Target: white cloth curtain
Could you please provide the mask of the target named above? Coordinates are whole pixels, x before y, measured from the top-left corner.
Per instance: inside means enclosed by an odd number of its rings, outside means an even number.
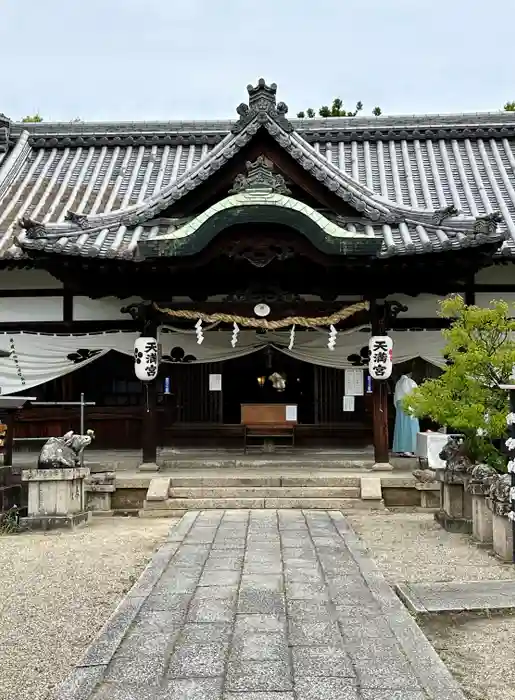
[[[28,333],[0,333],[0,350],[10,353],[8,357],[0,358],[0,388],[3,395],[23,391],[55,379],[88,364],[111,350],[128,355],[133,355],[134,342],[139,333],[115,332],[73,335],[59,335]],[[369,334],[356,330],[346,334],[342,333],[338,335],[334,352],[327,348],[328,332],[297,330],[293,348],[288,350],[290,331],[284,332],[261,334],[248,330],[240,331],[234,349],[231,344],[232,332],[214,329],[205,331],[203,344],[197,344],[195,334],[176,332],[160,332],[159,336],[165,361],[174,348],[181,348],[185,355],[192,355],[197,363],[218,362],[233,359],[252,353],[271,345],[291,357],[314,364],[342,369],[353,366],[348,359],[349,355],[358,354],[361,348],[368,346]],[[446,342],[439,331],[397,332],[389,333],[394,341],[393,356],[394,363],[400,363],[418,357],[440,367],[445,365],[442,353]]]
[[[368,347],[369,333],[356,330],[350,333],[340,333],[337,337],[336,346],[333,352],[327,348],[328,332],[296,330],[294,346],[289,351],[290,332],[270,332],[266,334],[258,334],[253,331],[244,330],[239,333],[237,345],[232,349],[231,342],[232,332],[213,330],[205,332],[203,344],[198,345],[194,334],[177,332],[161,332],[160,337],[164,355],[168,355],[173,347],[181,347],[187,355],[193,355],[199,363],[229,360],[248,354],[272,345],[282,352],[296,359],[324,366],[344,369],[354,365],[347,359],[349,355],[356,354],[364,347]],[[439,331],[394,331],[389,334],[394,341],[393,356],[394,363],[401,363],[419,357],[434,365],[441,367],[446,364],[442,354],[446,342]]]
[[[238,333],[237,342],[234,349],[231,344],[232,332],[226,331],[210,330],[204,331],[204,342],[199,345],[196,339],[196,335],[189,332],[167,332],[161,328],[159,335],[159,341],[162,347],[162,354],[165,360],[174,348],[181,348],[185,355],[193,356],[198,363],[217,362],[238,358],[250,354],[267,346],[267,342],[262,340],[263,336],[257,334],[253,331],[242,330]]]
[[[296,334],[294,347],[288,351],[288,344],[289,334],[276,334],[276,347],[287,355],[297,359],[328,367],[344,369],[353,366],[348,360],[348,355],[359,354],[360,349],[368,346],[369,338],[369,333],[356,332],[346,335],[338,334],[334,351],[329,350],[327,346],[327,336],[322,333],[305,333],[301,331]],[[393,331],[389,333],[393,340],[393,360],[394,364],[402,363],[418,357],[441,368],[446,364],[442,354],[446,341],[439,331]]]
[[[0,350],[11,354],[7,357],[0,358],[0,388],[3,396],[26,390],[57,378],[86,365],[110,351],[114,350],[129,355],[133,355],[134,341],[138,334],[134,333],[113,332],[94,334],[70,335],[55,335],[19,332],[21,333],[0,333]]]

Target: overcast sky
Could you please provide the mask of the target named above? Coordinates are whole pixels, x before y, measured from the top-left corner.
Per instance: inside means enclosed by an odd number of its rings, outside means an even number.
[[[236,105],[246,98],[246,85],[260,77],[278,84],[278,98],[288,103],[292,115],[304,108],[328,103],[339,95],[350,108],[360,99],[367,115],[378,104],[386,114],[482,111],[500,109],[507,100],[515,100],[514,0],[266,0],[27,0],[0,0],[0,110],[15,120],[38,110],[46,120],[125,120],[234,118]]]

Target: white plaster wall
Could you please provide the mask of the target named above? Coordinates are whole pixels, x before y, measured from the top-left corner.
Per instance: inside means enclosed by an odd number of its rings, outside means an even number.
[[[120,308],[127,305],[141,301],[141,297],[135,297],[128,299],[121,300],[115,297],[107,297],[103,299],[92,299],[82,296],[74,296],[73,301],[73,321],[99,321],[122,320],[131,320],[130,315],[121,313]]]
[[[63,289],[63,284],[47,272],[43,270],[25,270],[0,270],[0,290],[8,290],[47,289]]]
[[[15,322],[28,322],[63,321],[63,297],[0,297],[0,323]]]
[[[476,306],[483,308],[489,307],[491,301],[496,300],[494,301],[502,300],[510,304],[511,316],[515,316],[515,292],[511,293],[507,292],[501,292],[497,294],[495,292],[481,293],[476,292],[475,301]]]
[[[511,284],[515,285],[515,264],[511,263],[506,265],[498,265],[486,268],[478,272],[475,277],[475,284],[504,285]]]
[[[446,297],[439,297],[435,295],[428,294],[424,294],[414,297],[399,294],[395,294],[386,298],[391,301],[395,300],[408,307],[408,311],[399,314],[399,319],[406,318],[437,318],[440,307],[440,303],[438,303]]]

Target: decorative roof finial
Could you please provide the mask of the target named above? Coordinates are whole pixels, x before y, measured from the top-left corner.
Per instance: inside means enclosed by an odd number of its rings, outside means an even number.
[[[247,85],[247,90],[249,97],[249,108],[251,109],[255,108],[262,109],[269,105],[275,109],[276,103],[276,98],[277,86],[275,82],[268,86],[263,78],[259,78],[257,86]]]
[[[68,210],[65,216],[65,220],[71,222],[76,225],[80,228],[84,230],[88,228],[88,220],[87,215],[79,214],[71,210]]]
[[[40,222],[29,217],[22,217],[18,222],[19,227],[25,230],[27,237],[30,239],[44,238],[46,234],[45,226]]]
[[[497,225],[503,221],[503,215],[499,212],[496,211],[486,215],[476,217],[474,225],[474,235],[482,235],[486,236],[493,235],[497,232]]]
[[[247,161],[245,165],[248,175],[238,174],[234,180],[233,187],[229,192],[231,194],[250,190],[274,192],[280,194],[287,195],[291,194],[282,175],[273,172],[273,164],[267,160],[264,155],[260,155],[254,162]]]
[[[453,217],[459,216],[461,212],[453,205],[449,205],[441,209],[435,210],[432,216],[433,223],[437,225],[441,225],[445,219]]]
[[[255,87],[249,84],[247,88],[249,99],[248,105],[242,102],[236,110],[240,118],[231,129],[232,133],[238,133],[255,118],[261,123],[264,123],[268,117],[274,120],[285,130],[289,132],[293,131],[293,127],[287,119],[288,106],[283,102],[276,103],[277,84],[267,85],[264,79],[260,78],[257,85]]]

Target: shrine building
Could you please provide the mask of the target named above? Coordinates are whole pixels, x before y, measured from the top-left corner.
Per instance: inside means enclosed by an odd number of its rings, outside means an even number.
[[[485,307],[493,299],[515,300],[515,113],[294,119],[274,86],[259,80],[230,121],[88,123],[15,123],[0,114],[0,386],[2,395],[23,393],[56,404],[25,409],[17,421],[15,438],[39,438],[78,429],[78,410],[57,404],[85,399],[96,404],[87,409],[87,427],[94,429],[99,448],[143,448],[143,460],[153,462],[158,446],[241,447],[243,424],[264,413],[294,426],[294,446],[346,448],[373,444],[377,462],[387,462],[392,420],[391,387],[398,374],[413,370],[416,380],[437,374],[444,363],[439,301],[451,294],[462,293],[467,303]],[[371,381],[368,375],[368,343],[371,335],[391,336],[394,373],[388,381]],[[134,346],[140,336],[157,339],[160,357],[157,379],[142,384],[135,375]]]

